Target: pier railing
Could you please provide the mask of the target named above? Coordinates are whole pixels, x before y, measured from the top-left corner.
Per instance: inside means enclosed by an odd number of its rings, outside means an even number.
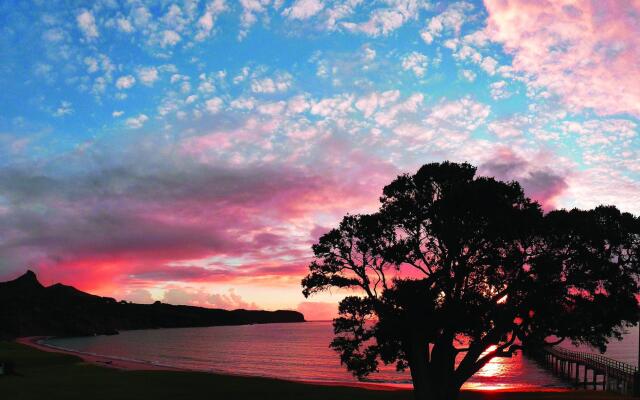
[[[548,347],[545,351],[556,355],[559,357],[586,365],[592,365],[602,370],[608,369],[619,372],[623,374],[629,374],[633,375],[638,372],[638,367],[633,365],[616,360],[597,354],[575,351],[574,351],[559,347]]]
[[[537,353],[539,359],[556,375],[577,385],[595,389],[599,388],[625,394],[637,394],[640,384],[640,372],[637,366],[626,363],[597,354],[575,351],[559,347],[544,347]]]

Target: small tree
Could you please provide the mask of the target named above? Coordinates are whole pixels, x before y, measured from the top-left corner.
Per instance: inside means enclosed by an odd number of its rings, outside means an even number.
[[[334,320],[335,337],[331,345],[340,355],[342,363],[359,379],[378,370],[379,363],[395,364],[399,370],[410,368],[416,399],[455,399],[463,383],[495,357],[510,356],[525,344],[537,347],[553,336],[605,348],[609,335],[620,337],[624,329],[637,321],[638,308],[635,296],[638,292],[640,223],[638,219],[613,207],[601,207],[588,211],[554,211],[544,215],[539,205],[526,198],[519,184],[475,176],[476,169],[470,164],[445,163],[424,165],[415,175],[401,175],[384,188],[379,212],[371,215],[347,215],[337,228],[323,235],[313,247],[315,259],[302,283],[304,296],[333,287],[352,289],[357,294],[343,299],[339,306],[340,317]]]

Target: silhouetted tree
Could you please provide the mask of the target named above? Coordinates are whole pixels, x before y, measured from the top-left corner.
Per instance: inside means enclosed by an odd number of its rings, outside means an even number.
[[[424,165],[415,175],[401,175],[384,188],[379,212],[371,215],[347,215],[337,228],[323,235],[313,247],[315,259],[302,283],[305,296],[333,287],[350,289],[359,293],[342,299],[339,306],[340,317],[334,320],[335,337],[331,345],[340,355],[342,363],[359,378],[377,371],[380,362],[410,370],[417,399],[455,399],[465,381],[495,357],[510,356],[524,344],[541,345],[552,337],[564,338],[605,348],[608,336],[620,336],[624,329],[637,321],[638,308],[635,296],[638,292],[640,223],[638,219],[613,207],[599,207],[593,210],[554,211],[544,215],[538,204],[526,198],[519,184],[475,176],[476,170],[472,165],[445,162]]]

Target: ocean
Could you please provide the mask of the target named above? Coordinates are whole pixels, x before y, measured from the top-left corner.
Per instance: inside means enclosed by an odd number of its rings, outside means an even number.
[[[79,352],[201,371],[267,377],[314,382],[351,383],[358,381],[340,365],[339,356],[328,347],[333,335],[331,322],[308,322],[302,323],[207,327],[125,331],[116,336],[104,336],[48,339],[44,344]],[[468,389],[512,389],[517,390],[553,388],[564,388],[568,385],[519,353],[511,358],[498,358],[493,360],[467,382],[464,387]],[[615,342],[610,345],[606,356],[636,365],[638,352],[638,328],[632,328],[622,342]],[[383,366],[380,372],[370,376],[366,382],[410,386],[409,372],[396,372],[394,366]]]

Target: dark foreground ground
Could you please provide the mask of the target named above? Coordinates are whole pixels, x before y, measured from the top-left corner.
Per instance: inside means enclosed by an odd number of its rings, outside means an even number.
[[[376,400],[408,400],[413,398],[410,391],[382,391],[348,387],[322,386],[262,378],[228,376],[205,373],[173,371],[126,371],[92,365],[75,356],[46,352],[13,342],[0,342],[0,360],[11,360],[15,363],[16,375],[0,376],[0,399],[14,400],[41,399],[86,399],[90,400],[141,399],[252,399],[353,400],[357,399]],[[489,392],[464,392],[460,400],[487,399],[556,399],[560,400],[579,399],[625,399],[616,395],[577,391],[558,393],[538,392],[505,393]]]

